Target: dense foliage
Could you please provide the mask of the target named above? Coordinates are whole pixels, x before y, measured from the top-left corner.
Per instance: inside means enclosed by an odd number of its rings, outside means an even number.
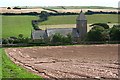
[[[113,41],[120,41],[120,25],[114,25],[110,30],[110,40]]]
[[[100,27],[98,26],[105,28],[105,29],[109,29],[109,25],[106,23],[95,23],[89,26],[95,26]]]
[[[57,44],[55,43],[59,44],[62,43],[60,44],[72,43],[72,38],[71,34],[69,34],[66,36],[61,35],[60,33],[55,33],[57,34],[53,35],[51,42]]]
[[[88,32],[87,37],[87,41],[120,41],[120,25],[115,25],[111,28],[107,28],[107,29],[102,26],[99,26],[97,25],[95,26]]]
[[[41,22],[48,20],[49,13],[45,11],[40,11],[42,12],[38,15],[39,17],[39,19],[37,20],[32,20],[32,25],[34,30],[40,30],[39,25],[37,25]]]

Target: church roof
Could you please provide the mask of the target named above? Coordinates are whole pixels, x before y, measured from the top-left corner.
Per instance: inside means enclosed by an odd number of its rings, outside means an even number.
[[[54,35],[57,33],[59,33],[64,36],[68,36],[66,35],[71,34],[73,38],[74,37],[79,37],[79,32],[78,34],[77,28],[49,28],[51,29],[41,30],[36,30],[32,31],[32,39],[42,39],[53,36]]]
[[[35,39],[42,39],[46,37],[46,35],[45,30],[36,30],[32,31],[32,38]]]
[[[79,17],[78,15],[77,20],[87,20],[83,12],[81,10]]]
[[[52,36],[56,33],[60,33],[61,35],[66,36],[70,33],[72,33],[72,28],[50,28],[52,29],[47,29],[47,33],[48,37],[51,36]]]

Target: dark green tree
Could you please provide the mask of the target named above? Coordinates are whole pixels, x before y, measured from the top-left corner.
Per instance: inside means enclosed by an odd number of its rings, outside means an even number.
[[[59,33],[55,33],[57,34],[53,35],[52,40],[53,43],[58,43],[62,42],[63,37],[64,36]]]
[[[40,22],[47,20],[48,20],[49,13],[45,11],[41,11],[40,15],[39,16],[40,20],[39,18]]]
[[[110,33],[110,40],[113,41],[120,41],[120,25],[115,25],[111,28]]]
[[[93,26],[102,27],[106,29],[109,29],[109,25],[106,23],[95,23],[89,26],[92,26],[95,27]]]
[[[97,26],[93,28],[88,32],[87,37],[87,41],[104,41],[105,39],[104,38],[106,37],[103,37],[103,33],[105,29],[102,27],[97,27]]]

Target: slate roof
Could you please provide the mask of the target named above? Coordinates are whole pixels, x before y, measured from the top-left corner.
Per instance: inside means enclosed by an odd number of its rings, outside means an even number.
[[[42,39],[46,37],[47,35],[45,32],[45,30],[35,30],[33,31],[32,32],[32,38],[35,39]]]
[[[77,28],[49,28],[51,29],[41,30],[36,30],[32,31],[32,36],[31,34],[33,40],[34,39],[42,39],[53,36],[54,34],[59,33],[64,36],[68,36],[66,35],[71,34],[73,38],[74,37],[79,37],[79,32],[78,34]]]
[[[72,33],[73,29],[74,28],[50,28],[52,29],[47,29],[47,33],[48,37],[52,36],[56,33],[60,33],[61,35],[66,36],[70,33]]]
[[[79,16],[78,16],[76,20],[87,20],[83,12],[81,11]]]

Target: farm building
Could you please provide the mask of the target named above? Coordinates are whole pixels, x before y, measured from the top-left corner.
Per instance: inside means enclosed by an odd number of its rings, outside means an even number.
[[[87,32],[87,20],[83,12],[81,11],[79,15],[76,20],[76,28],[49,28],[45,30],[36,30],[32,31],[31,36],[33,40],[45,39],[51,37],[55,34],[58,33],[64,36],[67,36],[68,34],[72,34],[71,35],[73,39],[73,41],[75,41],[82,40]]]

